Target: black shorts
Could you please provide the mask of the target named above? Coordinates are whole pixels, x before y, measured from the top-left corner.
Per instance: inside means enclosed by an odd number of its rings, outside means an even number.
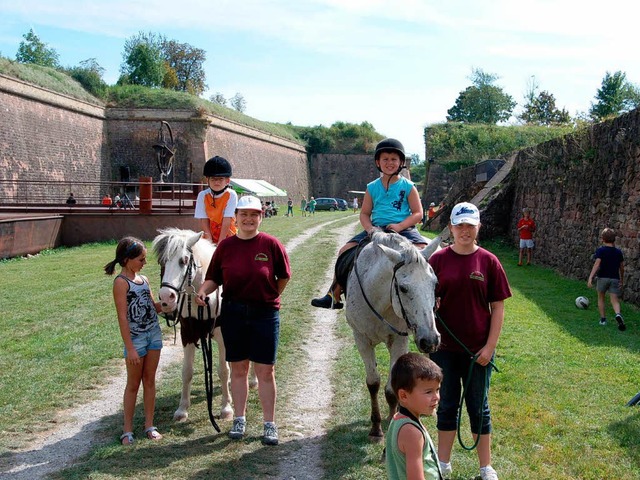
[[[226,351],[226,361],[233,362],[248,360],[258,363],[271,365],[275,364],[279,337],[279,310],[272,307],[251,305],[230,300],[223,300],[220,319],[221,330]]]

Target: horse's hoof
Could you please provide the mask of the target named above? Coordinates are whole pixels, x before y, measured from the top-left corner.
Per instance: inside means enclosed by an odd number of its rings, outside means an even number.
[[[233,417],[233,411],[231,410],[222,410],[220,414],[220,419],[223,420],[231,420]]]
[[[373,443],[380,443],[384,442],[384,436],[382,435],[375,435],[369,434],[369,441]]]
[[[249,388],[253,390],[257,389],[258,385],[258,383],[257,379],[249,382]]]
[[[174,414],[173,419],[174,421],[179,422],[183,422],[187,421],[188,417],[188,413],[186,412],[182,412],[176,411]]]

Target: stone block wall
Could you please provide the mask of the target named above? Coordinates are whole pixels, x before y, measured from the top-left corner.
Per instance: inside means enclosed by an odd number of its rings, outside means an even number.
[[[30,85],[18,80],[0,75],[0,180],[0,198],[13,199],[21,201],[41,198],[47,194],[47,182],[58,181],[99,182],[108,174],[108,163],[106,159],[106,140],[104,126],[104,110],[102,106],[89,104]],[[84,185],[74,192],[76,197],[101,198],[97,186]],[[17,179],[44,182],[31,185],[27,191],[17,191],[19,187],[9,181]],[[58,202],[65,202],[68,192],[61,193]]]

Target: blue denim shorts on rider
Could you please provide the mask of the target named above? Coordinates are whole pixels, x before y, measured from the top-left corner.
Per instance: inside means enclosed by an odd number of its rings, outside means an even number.
[[[443,375],[440,391],[440,401],[437,411],[437,429],[444,431],[455,431],[457,427],[457,411],[459,406],[462,389],[467,377],[471,360],[468,354],[455,352],[439,351],[430,354],[430,358],[441,367]],[[486,380],[487,396],[492,368],[488,364],[485,368],[475,362],[470,383],[465,393],[465,403],[472,433],[477,434],[482,419],[481,435],[488,434],[492,432],[491,418],[488,397],[482,405],[483,396],[485,385],[485,375],[488,370],[488,376]]]
[[[245,303],[228,300],[223,300],[221,312],[220,323],[226,351],[226,361],[233,362],[248,360],[258,363],[270,365],[275,364],[279,337],[279,310],[272,307],[250,305]]]
[[[601,293],[609,292],[611,294],[617,295],[621,295],[619,284],[619,279],[607,278],[600,278],[599,276],[596,280],[596,290]]]
[[[149,350],[161,350],[163,345],[162,340],[162,333],[159,324],[156,324],[153,328],[145,332],[136,335],[132,335],[132,342],[140,358],[141,357],[145,356]],[[125,347],[124,352],[124,358],[127,358],[127,352]]]
[[[410,227],[398,233],[402,236],[406,238],[411,242],[415,244],[422,244],[420,243],[428,244],[428,240],[419,233],[415,227]],[[367,237],[368,233],[366,231],[362,231],[351,239],[348,243],[360,243],[360,241]],[[384,231],[385,227],[379,227]]]

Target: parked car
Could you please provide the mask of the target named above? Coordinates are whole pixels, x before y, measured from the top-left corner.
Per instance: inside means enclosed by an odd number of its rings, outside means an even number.
[[[316,205],[315,210],[317,211],[326,210],[331,211],[335,211],[339,208],[337,200],[334,198],[316,198]]]
[[[346,211],[348,208],[348,204],[346,200],[345,199],[337,198],[336,199],[336,200],[338,204],[338,209],[341,211]]]

